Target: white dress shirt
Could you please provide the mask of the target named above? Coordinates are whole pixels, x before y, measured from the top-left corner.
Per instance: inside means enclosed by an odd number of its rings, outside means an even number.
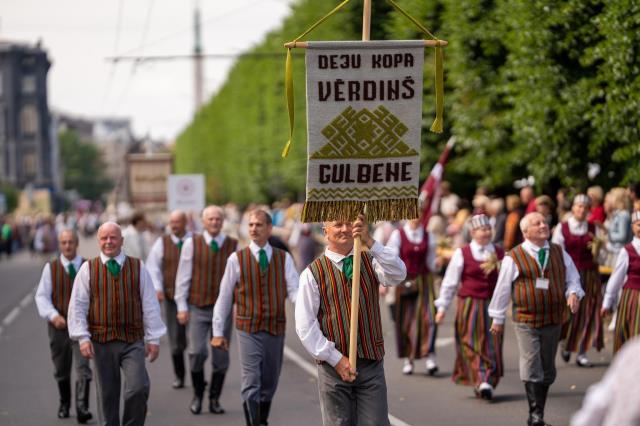
[[[572,216],[570,216],[567,221],[570,233],[575,236],[582,236],[588,233],[588,222],[584,221],[580,222]],[[564,237],[562,231],[562,225],[561,223],[556,226],[551,241],[556,244],[560,245],[561,247],[565,248],[565,244]]]
[[[194,247],[192,237],[185,241],[181,251],[176,277],[176,281],[174,299],[177,305],[178,312],[183,312],[188,311],[188,299],[192,276]],[[207,245],[210,245],[211,241],[215,240],[219,248],[221,248],[227,236],[221,232],[214,238],[205,230],[202,234]]]
[[[495,290],[488,309],[489,315],[496,324],[504,324],[505,318],[505,314],[511,300],[511,295],[512,285],[519,275],[519,272],[515,262],[510,256],[505,256],[502,262]],[[573,292],[580,299],[584,296],[584,292],[581,287],[579,274],[572,260],[566,251],[562,249],[563,261],[565,268],[565,296],[568,298]],[[541,266],[542,271],[546,268],[550,257],[550,246],[546,240],[544,246],[547,251],[547,254],[544,265],[540,265],[538,260],[538,252],[540,248],[526,239],[522,244],[523,249]]]
[[[233,253],[228,258],[224,274],[220,284],[220,291],[214,307],[212,321],[213,335],[217,337],[224,335],[224,327],[225,321],[230,313],[233,301],[234,290],[240,278],[240,266],[237,253]],[[287,290],[287,296],[292,303],[295,303],[298,291],[299,277],[293,259],[290,254],[285,252],[285,278]],[[261,247],[252,241],[249,246],[250,251],[256,260],[259,261],[259,253]],[[268,242],[262,249],[265,250],[267,257],[270,263],[273,253],[273,249]]]
[[[306,268],[300,276],[300,285],[295,307],[295,315],[296,331],[305,349],[317,360],[325,361],[334,366],[338,363],[343,355],[335,347],[335,343],[328,340],[322,333],[317,317],[320,304],[320,295],[318,285],[310,269]],[[373,267],[380,283],[385,286],[392,286],[400,283],[406,278],[406,268],[404,263],[394,252],[392,248],[382,246],[376,241],[368,251],[373,257]],[[325,249],[325,256],[341,271],[343,260],[346,256]],[[374,306],[373,309],[379,309],[379,306]]]
[[[432,233],[428,233],[429,244],[425,260],[428,267],[431,272],[434,272],[436,268],[436,254],[437,242],[436,238]],[[424,237],[424,229],[421,225],[416,229],[411,229],[408,223],[404,223],[403,229],[409,241],[414,244],[420,244]],[[387,243],[387,247],[393,248],[395,254],[399,256],[401,244],[401,237],[400,232],[397,228],[391,234]]]
[[[144,260],[147,257],[149,250],[147,239],[145,231],[139,231],[134,226],[130,224],[122,231],[123,243],[122,249],[126,255]]]
[[[44,266],[35,296],[35,300],[38,312],[40,317],[51,322],[57,315],[65,316],[67,313],[59,313],[54,306],[52,302],[52,279],[50,265],[50,261]],[[82,257],[78,255],[71,261],[61,254],[59,258],[64,268],[68,272],[70,262],[74,265],[76,272],[79,271],[82,261]]]
[[[457,248],[454,252],[446,270],[441,286],[438,299],[434,300],[439,312],[443,312],[447,310],[457,291],[458,286],[460,282],[464,266],[464,258],[462,248]],[[491,243],[482,247],[474,240],[470,243],[471,253],[474,259],[479,262],[484,262],[488,260],[491,255],[495,253],[495,246]]]
[[[605,294],[602,307],[611,310],[615,308],[617,304],[617,299],[621,289],[623,287],[626,280],[627,272],[629,264],[629,256],[627,250],[623,248],[618,254],[613,272],[610,276],[606,286]],[[631,243],[636,252],[640,254],[640,240],[638,237],[634,237]]]
[[[77,340],[81,343],[89,341],[91,336],[88,325],[88,316],[90,300],[90,274],[89,261],[82,265],[74,282],[68,313],[68,324],[69,334],[72,339]],[[140,296],[142,304],[143,317],[144,339],[146,343],[159,344],[159,340],[166,332],[166,328],[161,318],[160,306],[157,300],[150,275],[141,260],[140,275]],[[126,257],[122,251],[114,260],[122,267]],[[100,252],[100,259],[104,265],[110,258]]]
[[[159,236],[152,247],[146,260],[145,265],[152,279],[156,292],[163,292],[164,288],[162,262],[164,255],[164,238]],[[174,234],[170,234],[171,239],[176,246],[181,240],[184,244],[187,239],[191,238],[191,233],[187,232],[181,239]]]

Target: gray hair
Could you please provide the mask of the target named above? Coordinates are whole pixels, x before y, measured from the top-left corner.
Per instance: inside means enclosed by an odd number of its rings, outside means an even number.
[[[206,207],[205,207],[202,212],[202,218],[204,218],[205,214],[209,212],[217,212],[224,220],[224,212],[222,208],[216,205],[210,205]]]
[[[531,212],[527,214],[521,219],[519,224],[521,232],[524,234],[527,231],[530,224],[530,218],[534,215],[538,215],[542,216],[540,213],[536,212]]]
[[[112,226],[118,229],[119,232],[122,236],[122,230],[121,226],[117,223],[112,221],[107,221],[100,226],[97,231],[98,235],[104,227],[105,228],[111,226]]]
[[[77,232],[74,229],[70,228],[65,228],[61,230],[58,235],[58,239],[65,233],[70,233],[75,242],[78,243],[79,241],[79,236]]]

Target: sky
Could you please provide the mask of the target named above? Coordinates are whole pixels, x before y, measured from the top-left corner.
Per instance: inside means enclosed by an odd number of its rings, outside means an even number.
[[[104,58],[122,55],[184,55],[192,53],[194,41],[193,18],[195,5],[199,3],[201,12],[203,54],[230,54],[242,52],[259,43],[267,32],[279,27],[293,0],[68,0],[0,0],[0,39],[35,44],[40,38],[52,64],[48,79],[48,100],[51,109],[83,117],[127,117],[131,119],[134,133],[137,137],[149,136],[171,142],[188,124],[194,114],[193,85],[193,65],[190,59],[135,64],[125,61],[114,64]],[[209,99],[224,82],[233,58],[204,60],[205,99]]]

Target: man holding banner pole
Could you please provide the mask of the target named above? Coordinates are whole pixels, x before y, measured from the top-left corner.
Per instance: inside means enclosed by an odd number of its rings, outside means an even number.
[[[318,362],[318,383],[323,424],[329,425],[373,424],[388,425],[387,391],[383,365],[384,345],[378,297],[378,285],[396,285],[403,281],[406,275],[406,267],[398,256],[372,239],[368,232],[364,216],[360,215],[355,222],[345,221],[325,222],[323,228],[328,244],[325,252],[302,272],[295,311],[296,331],[305,348]],[[351,368],[348,357],[349,344],[351,289],[350,282],[353,272],[354,238],[360,238],[369,251],[361,253],[360,295],[359,304],[357,346],[357,368]]]

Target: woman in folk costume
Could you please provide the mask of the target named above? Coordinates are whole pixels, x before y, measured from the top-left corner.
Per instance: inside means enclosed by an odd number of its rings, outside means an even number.
[[[599,275],[598,266],[594,259],[593,245],[598,243],[595,238],[596,228],[594,224],[588,223],[587,219],[590,209],[590,198],[584,194],[577,194],[572,203],[571,215],[566,222],[562,222],[555,228],[552,238],[552,242],[563,247],[570,256],[579,272],[582,286],[586,296],[581,300],[578,312],[571,315],[568,322],[564,324],[561,337],[564,341],[562,355],[563,361],[568,362],[572,352],[577,352],[576,364],[581,367],[591,367],[592,365],[586,355],[587,350],[593,346],[599,351],[604,347],[603,330],[600,312],[603,296],[602,286]]]
[[[617,309],[617,318],[614,336],[614,352],[615,354],[626,341],[640,334],[640,211],[634,211],[631,217],[632,224],[633,238],[631,242],[625,245],[618,255],[614,270],[608,281],[601,312],[602,317],[609,314],[614,310],[621,287],[622,292]]]
[[[403,374],[411,374],[413,370],[413,361],[417,359],[426,358],[425,365],[428,375],[434,375],[438,369],[435,354],[435,343],[437,331],[437,326],[435,322],[435,291],[431,273],[435,270],[436,239],[430,232],[426,232],[419,219],[407,221],[402,227],[393,231],[388,242],[388,247],[393,248],[406,265],[407,273],[406,281],[396,287],[396,304],[394,317],[398,352],[399,357],[405,358],[403,369]]]
[[[469,222],[472,239],[471,243],[455,251],[447,268],[442,284],[439,298],[435,301],[438,311],[436,318],[437,324],[442,324],[446,312],[457,290],[458,296],[455,322],[456,358],[452,379],[455,383],[472,386],[477,396],[491,400],[495,388],[503,374],[502,351],[502,335],[494,335],[490,333],[491,322],[487,310],[497,281],[499,264],[504,256],[504,250],[492,244],[492,229],[487,215],[482,214],[473,216]]]

